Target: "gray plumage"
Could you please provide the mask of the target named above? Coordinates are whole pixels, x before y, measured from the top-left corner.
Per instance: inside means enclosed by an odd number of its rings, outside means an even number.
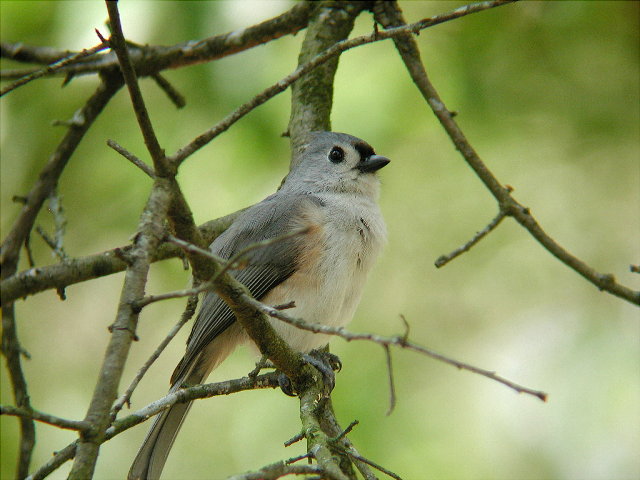
[[[351,320],[359,301],[364,282],[386,239],[385,225],[377,205],[379,183],[375,172],[390,161],[384,157],[378,156],[366,142],[346,134],[330,132],[313,132],[299,153],[297,161],[279,191],[243,212],[231,226],[210,245],[211,251],[226,259],[247,246],[301,228],[306,228],[306,233],[249,252],[244,268],[231,272],[233,276],[247,287],[255,298],[272,305],[295,302],[296,307],[287,313],[309,321],[334,326],[344,325]],[[214,292],[204,295],[201,307],[188,340],[185,354],[173,373],[171,392],[185,385],[199,384],[239,345],[249,339],[226,304]],[[128,479],[158,479],[177,433],[191,404],[176,404],[157,417],[130,469]],[[304,352],[323,346],[328,342],[327,336],[303,331],[277,321],[272,321],[274,328],[294,348]]]

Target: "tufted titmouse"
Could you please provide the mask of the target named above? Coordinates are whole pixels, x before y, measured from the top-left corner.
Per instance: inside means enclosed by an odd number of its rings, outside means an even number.
[[[230,227],[211,244],[210,250],[226,260],[240,250],[259,241],[279,236],[301,228],[305,233],[249,252],[245,267],[231,274],[248,288],[254,297],[269,305],[277,305],[295,302],[290,314],[310,322],[340,327],[350,321],[358,305],[364,283],[385,241],[386,228],[377,204],[379,182],[375,173],[391,161],[379,155],[364,141],[343,133],[313,132],[298,151],[295,165],[278,191],[242,213]],[[248,337],[226,304],[215,293],[207,293],[187,342],[186,352],[173,374],[171,392],[185,385],[199,384],[240,344],[247,341]],[[173,405],[157,417],[134,461],[128,479],[158,479],[179,429],[190,407],[189,403]],[[292,348],[305,352],[328,344],[328,336],[298,329],[273,319],[273,327]]]

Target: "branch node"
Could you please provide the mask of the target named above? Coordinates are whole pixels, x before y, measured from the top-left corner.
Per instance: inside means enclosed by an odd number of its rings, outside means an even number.
[[[284,447],[288,447],[304,439],[306,435],[302,432],[300,432],[290,439],[284,442]]]

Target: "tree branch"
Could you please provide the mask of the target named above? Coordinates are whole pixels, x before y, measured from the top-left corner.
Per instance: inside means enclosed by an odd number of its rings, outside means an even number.
[[[391,29],[381,32],[376,31],[371,34],[340,41],[300,66],[293,72],[263,91],[231,113],[217,124],[201,134],[188,144],[169,157],[169,160],[179,165],[183,161],[229,128],[236,122],[257,107],[282,92],[305,75],[334,57],[349,49],[411,33],[417,33],[426,28],[470,14],[496,7],[516,0],[495,0],[470,5],[448,13],[424,19],[410,25]],[[320,116],[316,118],[316,122],[326,122]]]
[[[449,136],[457,149],[497,201],[501,214],[511,216],[522,226],[550,253],[600,289],[640,306],[640,293],[616,282],[613,274],[601,274],[570,253],[546,233],[531,214],[530,210],[516,201],[511,194],[511,189],[502,185],[480,158],[455,121],[452,114],[447,108],[429,78],[421,60],[417,44],[412,36],[404,34],[394,39],[395,44],[414,82]],[[394,31],[406,24],[401,11],[396,2],[387,2],[377,1],[376,6],[376,18],[385,28],[390,27],[390,31]]]
[[[135,70],[131,61],[120,21],[119,13],[116,1],[108,0],[106,4],[109,16],[112,35],[109,41],[110,46],[115,52],[118,58],[120,68],[129,92],[133,108],[135,114],[147,148],[152,158],[156,175],[163,176],[175,176],[175,170],[171,170],[156,136],[141,93]]]
[[[14,304],[2,305],[2,353],[5,357],[15,403],[18,407],[31,410],[27,384],[21,364],[21,357],[23,351],[18,338],[15,320],[15,311]],[[35,426],[32,418],[22,417],[20,421],[20,437],[16,473],[16,479],[20,479],[27,475],[35,442]]]
[[[251,378],[247,377],[209,384],[198,385],[176,391],[114,422],[104,433],[103,441],[107,441],[121,433],[145,421],[176,403],[185,402],[222,395],[227,395],[248,390],[271,388],[279,388],[278,374],[272,372]],[[66,462],[74,458],[79,441],[75,441],[55,453],[53,457],[35,472],[24,480],[40,480],[46,477]]]
[[[87,422],[83,421],[70,420],[44,413],[32,409],[16,407],[5,405],[0,405],[0,415],[11,415],[34,420],[65,429],[82,431],[87,429],[91,426]]]
[[[124,271],[131,262],[131,244],[109,250],[105,252],[84,257],[70,259],[63,263],[29,269],[4,280],[0,284],[0,292],[2,305],[23,297],[50,289],[60,289],[74,284]],[[229,226],[244,209],[215,220],[210,221],[198,227],[204,241],[210,243]],[[150,261],[154,262],[180,256],[182,251],[177,247],[164,242],[151,256]]]
[[[80,52],[68,56],[52,63],[46,67],[35,71],[21,78],[15,82],[2,88],[0,91],[0,97],[21,86],[22,86],[31,81],[44,76],[50,75],[67,66],[75,63],[84,58],[94,55],[107,47],[106,42],[102,42],[98,45],[89,49],[84,49]],[[3,54],[4,52],[5,45],[3,42]]]
[[[148,46],[132,49],[131,54],[133,65],[138,76],[152,76],[165,69],[173,69],[210,61],[243,51],[279,38],[286,35],[294,34],[306,27],[309,13],[314,7],[313,2],[304,1],[296,4],[293,8],[283,14],[253,26],[219,35],[198,41],[191,41],[169,46]],[[56,50],[48,47],[39,47],[2,42],[1,47],[1,57],[27,63],[51,64],[70,56],[73,52]],[[59,68],[53,73],[68,75],[92,74],[104,71],[111,71],[118,68],[117,57],[110,53]],[[12,78],[7,72],[2,72],[2,78]],[[18,72],[19,77],[25,72]]]
[[[333,84],[338,65],[338,56],[335,57],[304,75],[292,85],[291,98],[291,110],[288,131],[291,142],[292,161],[297,157],[296,152],[309,131],[331,131],[330,117],[333,99]],[[367,2],[324,2],[318,2],[318,7],[310,17],[305,36],[298,59],[298,68],[337,43],[346,39],[352,30],[355,19],[362,10],[367,7]]]
[[[396,346],[406,349],[415,351],[463,370],[469,371],[486,377],[503,384],[519,393],[525,393],[536,397],[543,401],[548,398],[546,393],[524,387],[499,376],[494,372],[483,369],[452,359],[409,341],[406,334],[401,336],[385,337],[370,333],[352,333],[342,327],[337,328],[315,323],[309,323],[301,319],[292,317],[282,311],[261,303],[251,298],[249,302],[266,314],[303,330],[340,337],[348,341],[361,340],[371,341],[383,346]]]
[[[41,172],[34,186],[27,196],[20,214],[0,247],[0,262],[2,266],[1,277],[3,282],[14,275],[17,269],[20,249],[29,236],[34,224],[36,217],[44,202],[56,188],[59,179],[71,156],[86,133],[104,107],[122,85],[121,77],[112,75],[103,75],[101,83],[76,116],[82,121],[71,123],[67,133]],[[17,406],[30,409],[26,380],[22,371],[20,356],[21,350],[17,335],[13,302],[2,300],[2,352],[6,359]],[[32,421],[22,417],[20,449],[17,472],[18,477],[23,478],[28,472],[32,449],[35,441],[35,428]]]
[[[140,369],[123,395],[118,400],[113,407],[111,413],[113,420],[125,404],[129,404],[131,396],[142,378],[151,366],[170,342],[180,330],[192,317],[195,313],[198,301],[198,295],[193,295],[188,300],[186,308],[177,324],[169,331],[164,339]]]
[[[2,279],[7,278],[15,273],[17,265],[19,250],[25,239],[33,227],[35,219],[43,203],[55,188],[61,175],[71,156],[90,127],[109,101],[122,85],[122,78],[118,75],[105,75],[95,92],[75,116],[82,121],[71,123],[67,133],[41,172],[35,185],[26,197],[26,201],[18,218],[9,233],[5,238],[0,248],[0,260],[2,264]]]

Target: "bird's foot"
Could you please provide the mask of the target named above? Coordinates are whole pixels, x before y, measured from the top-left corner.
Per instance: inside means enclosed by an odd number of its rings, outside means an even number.
[[[342,363],[337,355],[331,353],[323,350],[312,350],[311,352],[302,355],[303,359],[309,364],[315,367],[321,373],[327,394],[331,393],[335,386],[335,372],[339,372],[342,367]],[[281,373],[278,380],[281,389],[287,396],[296,396],[296,393],[290,380],[287,376]]]

